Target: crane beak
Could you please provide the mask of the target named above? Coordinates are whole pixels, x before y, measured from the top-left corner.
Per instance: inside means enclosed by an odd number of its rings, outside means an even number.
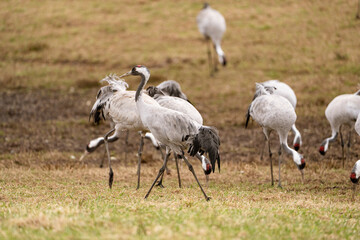
[[[128,71],[130,72],[125,73],[118,77],[120,78],[125,77],[131,75],[132,75],[132,71]]]

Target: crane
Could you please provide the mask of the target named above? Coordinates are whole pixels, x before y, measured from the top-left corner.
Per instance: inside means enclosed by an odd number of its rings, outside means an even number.
[[[146,90],[149,96],[153,97],[160,105],[160,106],[181,112],[189,116],[193,120],[197,122],[198,124],[203,125],[203,119],[201,115],[198,111],[190,102],[178,97],[169,96],[165,94],[163,90],[158,87],[153,86],[149,86]],[[208,159],[204,156],[198,153],[194,156],[201,161],[204,172],[206,176],[206,180],[208,181],[208,176],[211,172],[211,165]],[[162,181],[163,175],[162,175],[158,184],[156,185],[162,186]],[[179,186],[181,187],[180,177],[179,179]],[[175,155],[176,164],[177,162],[177,156]],[[170,153],[170,149],[167,149],[167,152]],[[157,86],[163,86],[162,84]],[[179,177],[179,172],[178,175]]]
[[[273,87],[273,94],[281,96],[285,98],[290,102],[294,109],[296,108],[297,100],[296,96],[292,88],[287,84],[278,80],[270,80],[261,83],[265,88],[269,87]],[[296,127],[295,123],[294,123],[291,128],[294,134],[293,144],[294,150],[298,151],[302,144],[302,140],[301,135],[297,128]],[[254,100],[259,93],[257,92],[261,90],[257,88],[257,90],[254,97]],[[249,119],[249,114],[246,123],[246,127],[247,127]],[[263,152],[264,152],[262,149],[261,158],[262,160]],[[266,147],[266,143],[265,141],[265,145]]]
[[[192,105],[186,96],[181,90],[180,84],[173,80],[168,80],[159,84],[156,88],[158,91],[167,96],[173,96],[181,102],[183,98],[186,105],[191,105],[186,107],[192,109],[193,107],[201,119],[202,124],[202,117]],[[100,146],[104,143],[104,136],[91,140],[86,147],[84,154],[80,157],[80,161],[82,161],[86,155],[96,150]],[[208,175],[211,171],[211,165],[208,159],[204,156],[197,154],[194,156],[201,161],[201,165],[208,180]],[[159,150],[163,158],[165,157],[162,152],[159,144],[152,134],[149,132],[145,132],[145,135],[141,135],[146,139],[150,139],[154,147]],[[116,87],[118,84],[116,80],[118,77],[115,75],[111,75],[100,81],[110,81],[109,84],[114,84]],[[112,136],[108,138],[108,142],[114,142],[118,140],[120,136]],[[107,118],[110,122],[113,129],[115,125],[113,122],[112,118]],[[138,164],[138,174],[140,174],[141,160]],[[179,181],[179,185],[181,188],[181,180],[180,180],[178,167],[177,168],[178,175]],[[177,110],[182,111],[186,111],[186,108],[182,107]],[[138,175],[138,183],[137,190],[140,185],[140,178]],[[163,187],[161,180],[157,185]],[[134,111],[136,107],[134,100],[133,103]],[[103,164],[103,158],[100,166],[101,168]],[[96,102],[93,108],[99,104]],[[99,97],[101,90],[99,90],[98,97]],[[116,79],[115,81],[111,81],[111,79]],[[129,130],[126,130],[128,136]],[[200,121],[199,118],[194,120]],[[141,130],[139,134],[143,134]],[[106,92],[104,89],[101,92]],[[137,115],[138,119],[141,116]],[[103,88],[110,88],[107,86]],[[176,161],[176,167],[177,166],[177,158]],[[126,90],[127,86],[126,84],[126,88],[123,90]],[[192,117],[194,114],[192,111]]]
[[[210,199],[206,194],[201,185],[192,166],[184,155],[184,150],[188,149],[188,153],[192,156],[199,152],[208,153],[211,163],[213,172],[215,169],[215,163],[217,162],[220,171],[220,159],[219,150],[220,140],[216,129],[211,127],[201,125],[191,119],[185,114],[171,109],[165,108],[159,105],[154,105],[146,103],[143,98],[145,95],[141,93],[150,77],[150,72],[145,66],[137,65],[128,72],[120,76],[121,77],[132,75],[141,77],[141,81],[136,92],[135,99],[136,105],[140,115],[141,120],[145,126],[147,126],[156,139],[174,152],[174,154],[180,155],[185,162],[192,173],[206,200],[209,201]],[[160,169],[157,176],[145,197],[145,199],[148,197],[153,187],[164,171],[168,160],[165,157],[163,165]]]
[[[326,138],[321,144],[319,150],[320,154],[325,155],[329,147],[329,143],[335,141],[337,137],[340,131],[340,137],[342,150],[343,168],[344,166],[345,157],[344,146],[344,142],[341,130],[341,125],[348,125],[350,128],[347,145],[349,154],[351,142],[351,133],[354,126],[356,120],[360,112],[360,90],[353,94],[343,94],[336,97],[329,103],[325,111],[326,117],[330,124],[332,133],[331,137]]]
[[[143,125],[139,115],[134,101],[135,95],[135,91],[128,91],[126,90],[128,86],[126,82],[122,81],[119,77],[113,74],[106,77],[100,81],[105,81],[109,83],[109,85],[102,87],[98,92],[97,99],[92,108],[89,119],[93,118],[94,123],[99,123],[100,119],[111,120],[114,124],[114,128],[107,133],[104,137],[100,137],[90,141],[86,148],[86,153],[92,152],[102,144],[105,143],[105,147],[107,151],[109,164],[109,187],[112,188],[113,178],[113,173],[110,160],[108,148],[108,142],[113,142],[117,140],[123,131],[132,130],[139,131],[141,132],[140,143],[138,154],[138,167],[137,171],[138,179],[137,190],[140,185],[140,174],[141,158],[145,135],[152,137],[148,132],[149,132],[148,128]],[[144,95],[144,101],[153,105],[159,105],[156,101],[148,95]],[[156,140],[152,140],[156,143]]]
[[[210,7],[209,3],[205,3],[203,8],[196,17],[198,28],[201,34],[203,34],[206,40],[208,48],[208,56],[210,72],[211,77],[217,69],[215,61],[213,64],[213,60],[211,52],[211,44],[210,40],[211,40],[216,52],[218,56],[218,61],[224,66],[226,66],[227,62],[224,52],[221,47],[221,40],[223,35],[226,30],[226,23],[224,18],[221,13],[214,9]]]
[[[275,130],[279,136],[280,145],[278,153],[279,155],[279,179],[278,186],[281,187],[281,174],[280,176],[281,160],[282,150],[289,154],[291,154],[296,165],[301,172],[302,180],[303,178],[303,170],[305,166],[305,161],[302,155],[288,146],[287,141],[288,133],[296,120],[296,114],[293,107],[287,99],[279,95],[272,94],[275,88],[273,87],[266,87],[256,82],[257,94],[253,100],[248,110],[248,116],[250,116],[263,128],[263,132],[268,143],[271,175],[271,184],[274,185],[272,162],[272,156],[269,138],[271,131]]]

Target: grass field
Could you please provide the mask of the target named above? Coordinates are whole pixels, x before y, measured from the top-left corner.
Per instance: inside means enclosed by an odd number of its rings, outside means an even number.
[[[280,0],[242,1],[229,0],[213,2],[212,6],[222,12],[228,23],[222,46],[230,63],[210,78],[208,68],[205,42],[197,29],[195,18],[202,6],[200,1],[67,1],[0,1],[0,8],[0,130],[0,239],[209,239],[357,239],[360,234],[360,193],[356,193],[355,202],[351,201],[352,187],[349,177],[352,166],[359,157],[359,136],[353,134],[350,156],[342,169],[340,143],[333,143],[325,158],[318,153],[318,148],[323,139],[331,134],[329,125],[324,116],[325,107],[336,95],[358,91],[360,84],[360,20],[355,20],[357,0],[311,1]],[[112,191],[107,187],[108,169],[99,168],[100,161],[104,156],[103,147],[91,154],[82,162],[77,161],[89,140],[104,134],[110,129],[107,123],[95,126],[88,122],[88,115],[103,77],[110,73],[124,73],[136,64],[146,65],[151,71],[150,85],[156,85],[167,78],[177,80],[186,94],[202,114],[205,124],[217,127],[221,138],[222,171],[211,174],[208,186],[198,161],[191,160],[207,194],[213,199],[207,203],[184,163],[181,168],[183,188],[178,189],[174,161],[169,162],[171,174],[164,177],[164,189],[155,188],[147,201],[143,199],[161,165],[159,153],[146,142],[143,156],[141,188],[136,190],[136,166],[139,136],[136,132],[130,133],[127,161],[124,160],[124,139],[110,145],[115,177]],[[281,170],[283,189],[270,186],[270,172],[267,159],[259,160],[264,138],[260,127],[252,122],[249,129],[244,129],[245,113],[252,98],[255,84],[270,79],[279,79],[289,84],[297,94],[297,126],[303,136],[303,145],[300,151],[306,159],[305,181],[302,185],[300,174],[290,157],[286,156]],[[130,89],[136,89],[139,78],[128,78]],[[277,136],[273,135],[273,153],[277,150]]]

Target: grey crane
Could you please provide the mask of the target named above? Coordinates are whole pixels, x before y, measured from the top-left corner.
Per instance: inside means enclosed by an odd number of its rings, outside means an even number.
[[[260,83],[258,83],[262,85],[266,88],[273,88],[273,94],[281,96],[285,98],[290,102],[294,109],[296,108],[297,100],[296,96],[292,88],[287,84],[278,80],[271,80]],[[296,127],[295,123],[293,124],[291,128],[294,134],[293,145],[294,148],[297,152],[301,146],[302,142],[302,140],[301,135],[299,131]],[[255,99],[257,95],[259,95],[260,88],[257,88],[253,99]],[[249,114],[247,117],[246,123],[246,127],[247,127],[250,116]],[[262,149],[261,156],[261,160],[264,152]],[[266,143],[265,141],[265,145],[266,147]]]
[[[296,165],[301,172],[302,180],[303,178],[303,170],[305,166],[305,161],[302,155],[289,147],[287,141],[288,133],[295,122],[297,117],[293,107],[287,99],[279,95],[272,94],[274,90],[274,87],[267,87],[257,83],[256,85],[258,94],[252,102],[248,110],[248,116],[250,116],[263,128],[263,132],[268,143],[271,175],[271,184],[274,185],[272,162],[272,156],[269,138],[271,131],[275,130],[279,136],[280,145],[278,153],[279,153],[279,179],[278,186],[281,187],[281,177],[280,173],[282,150],[289,154],[291,154]]]
[[[163,107],[171,109],[177,111],[181,112],[189,116],[193,120],[202,125],[203,123],[203,119],[201,115],[195,107],[190,103],[182,98],[170,96],[166,95],[159,87],[149,86],[147,89],[147,93],[152,97]],[[201,161],[204,172],[206,176],[206,181],[208,181],[208,176],[211,172],[211,165],[208,159],[204,156],[198,153],[194,156]],[[156,185],[162,186],[162,181],[163,175],[162,175],[158,184]],[[178,172],[179,182],[179,186],[181,187],[180,175]],[[170,154],[170,149],[166,149],[167,153]],[[177,162],[177,156],[175,155],[176,164]],[[163,86],[162,84],[157,86]],[[169,158],[169,155],[165,156]]]
[[[208,50],[208,56],[210,72],[212,76],[217,69],[216,64],[213,60],[211,52],[211,41],[213,45],[216,52],[218,56],[218,60],[224,67],[227,63],[226,59],[225,54],[221,47],[221,40],[223,35],[226,30],[226,23],[224,18],[221,13],[214,9],[210,7],[209,3],[205,3],[203,8],[196,17],[198,28],[201,34],[203,34],[207,42]]]
[[[330,102],[325,111],[325,115],[330,124],[332,133],[331,137],[326,138],[321,144],[319,150],[320,154],[325,155],[329,147],[329,143],[335,141],[337,137],[340,131],[340,136],[342,151],[343,166],[344,168],[345,157],[344,142],[341,130],[341,125],[348,125],[350,128],[347,145],[348,149],[347,154],[348,156],[351,144],[351,133],[358,116],[360,112],[360,90],[353,94],[346,94],[340,95],[336,97]]]
[[[144,138],[147,133],[148,137],[153,138],[149,132],[148,128],[144,126],[141,120],[134,101],[135,95],[135,91],[128,91],[126,90],[128,86],[126,82],[122,81],[119,77],[114,74],[106,77],[101,81],[107,81],[109,85],[102,87],[98,92],[96,101],[94,104],[90,113],[90,119],[93,117],[94,123],[99,123],[100,119],[111,120],[114,124],[114,128],[107,133],[104,137],[100,137],[90,141],[86,148],[85,154],[92,152],[102,144],[104,143],[108,155],[109,169],[109,187],[112,188],[113,178],[113,174],[110,157],[108,149],[108,142],[113,142],[119,139],[119,137],[123,131],[133,130],[141,132],[140,143],[138,154],[138,167],[137,171],[138,179],[137,190],[140,185],[140,173],[141,159],[144,142]],[[156,101],[148,95],[144,95],[144,101],[153,105],[159,105]],[[153,143],[157,144],[156,140],[152,139]]]
[[[216,161],[220,171],[220,159],[219,150],[220,140],[216,129],[198,124],[197,122],[191,119],[185,114],[171,109],[165,108],[159,105],[152,105],[145,102],[143,96],[142,91],[150,77],[150,72],[145,66],[137,65],[128,72],[120,76],[121,77],[132,75],[141,77],[141,81],[136,92],[135,99],[138,110],[142,121],[150,130],[158,141],[171,149],[175,154],[180,155],[185,162],[192,173],[207,201],[211,199],[206,194],[201,185],[192,166],[184,155],[184,150],[189,147],[188,151],[191,157],[192,156],[199,152],[208,153],[211,163],[214,172]],[[165,157],[163,165],[160,169],[157,176],[145,197],[145,199],[148,197],[153,187],[164,171],[168,160]]]

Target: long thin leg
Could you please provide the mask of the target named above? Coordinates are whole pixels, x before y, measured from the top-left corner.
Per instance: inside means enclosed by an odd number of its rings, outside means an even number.
[[[265,143],[263,148],[262,149],[261,153],[260,160],[263,160],[263,157],[267,143],[267,139],[264,135],[264,143]]]
[[[129,135],[129,130],[126,130],[125,140],[125,144],[124,159],[125,163],[127,160],[128,146],[129,145],[128,141]]]
[[[115,128],[111,130],[104,136],[105,149],[106,148],[108,158],[109,172],[109,186],[110,190],[112,188],[113,180],[113,174],[114,176],[113,171],[111,165],[111,161],[109,149],[108,144],[108,137],[114,130],[115,132]]]
[[[210,76],[213,76],[214,72],[213,71],[212,57],[211,50],[211,42],[209,38],[206,39],[208,51],[208,56],[209,66]]]
[[[342,153],[342,158],[343,162],[342,163],[344,169],[345,156],[344,151],[344,143],[341,129],[340,127],[340,137],[341,141]]]
[[[350,155],[351,140],[351,135],[353,130],[351,127],[348,135],[347,151],[346,159],[349,159]]]
[[[352,201],[356,200],[355,199],[356,188],[356,184],[353,184],[353,190]]]
[[[273,187],[274,183],[273,170],[272,158],[272,154],[270,144],[270,139],[266,139],[266,140],[268,143],[269,158],[270,162],[271,178],[271,184]]]
[[[214,44],[213,46],[214,52],[212,62],[213,60],[214,70],[212,71],[217,72],[218,70],[218,63],[216,50],[216,46]]]
[[[178,176],[178,180],[179,188],[181,188],[181,182],[180,173],[178,165],[178,159],[176,154],[174,154],[175,158],[176,167]]]
[[[161,175],[164,173],[165,169],[168,159],[169,158],[165,157],[163,165],[159,170],[159,172],[153,183],[147,193],[144,198],[146,199],[149,195],[152,189]]]
[[[282,151],[282,147],[280,144],[279,153],[278,151],[279,157],[279,161],[278,159],[279,163],[279,176],[278,187],[281,188],[282,188],[281,181],[281,170],[280,172],[281,168],[281,159]]]
[[[164,164],[166,160],[167,163],[169,156],[171,155],[171,151],[167,146],[166,148],[166,152],[164,160]],[[158,183],[155,185],[161,187],[161,188],[165,188],[164,187],[162,183],[163,178],[164,174],[163,173],[160,177],[160,179]],[[165,170],[167,167],[167,165],[165,165]]]
[[[356,18],[359,19],[360,19],[360,0],[358,2],[358,8]]]
[[[107,153],[107,151],[105,147],[103,158],[101,159],[100,166],[98,167],[103,168],[104,160]]]
[[[182,157],[185,162],[187,165],[189,169],[192,173],[200,188],[205,197],[205,198],[208,202],[211,198],[207,196],[200,183],[196,175],[192,165],[190,164],[184,155],[183,153],[182,156]]]
[[[141,159],[142,153],[144,142],[144,138],[143,134],[141,134],[140,143],[138,154],[138,167],[137,171],[138,179],[137,189],[139,189],[140,185],[140,180],[141,164]]]

